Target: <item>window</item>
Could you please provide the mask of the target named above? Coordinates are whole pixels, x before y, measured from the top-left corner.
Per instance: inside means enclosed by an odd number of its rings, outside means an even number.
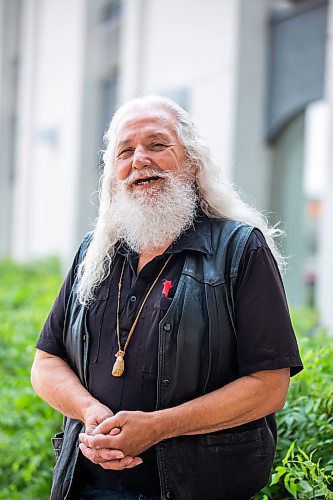
[[[106,3],[102,9],[101,16],[101,22],[109,21],[112,19],[118,18],[120,16],[121,12],[121,8],[122,0],[111,0]]]

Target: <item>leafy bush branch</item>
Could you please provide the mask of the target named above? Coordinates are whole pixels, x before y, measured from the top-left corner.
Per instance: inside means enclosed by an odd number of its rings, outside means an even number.
[[[283,479],[284,486],[294,499],[301,499],[318,498],[333,499],[333,493],[329,488],[333,481],[332,473],[329,472],[330,466],[320,467],[321,458],[316,462],[312,459],[317,450],[313,450],[309,455],[300,448],[295,449],[296,440],[290,446],[285,457],[282,459],[282,465],[276,467],[272,479],[270,486],[277,485]]]

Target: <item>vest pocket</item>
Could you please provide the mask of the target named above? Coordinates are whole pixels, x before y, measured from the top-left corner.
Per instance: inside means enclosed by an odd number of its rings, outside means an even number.
[[[204,435],[207,446],[230,445],[253,442],[262,440],[266,438],[268,433],[267,429],[259,427],[259,428],[236,432],[228,432],[230,433],[224,431],[216,433],[211,433]]]
[[[252,497],[266,485],[269,479],[274,457],[275,445],[272,435],[267,428],[263,427],[238,432],[220,433],[208,434],[204,436],[206,445],[206,449],[211,458],[211,463],[218,464],[223,487],[221,489],[224,493],[218,498],[225,499],[242,499]],[[212,470],[212,475],[217,474],[218,471],[216,467],[216,471]],[[229,481],[232,476],[233,480]]]
[[[57,460],[59,456],[61,451],[63,442],[64,434],[63,432],[59,432],[61,433],[57,433],[53,438],[52,436],[51,441],[55,454],[57,458]]]

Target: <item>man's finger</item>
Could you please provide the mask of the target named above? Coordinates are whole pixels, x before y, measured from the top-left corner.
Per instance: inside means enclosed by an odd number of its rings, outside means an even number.
[[[104,448],[102,449],[96,450],[99,456],[104,460],[113,460],[117,459],[117,460],[125,458],[123,452],[119,451],[121,450],[105,449]]]
[[[93,449],[87,447],[82,443],[80,443],[79,446],[80,449],[82,454],[93,463],[97,463],[95,459],[95,450],[91,450]]]
[[[122,430],[118,427],[116,427],[112,429],[109,434],[112,436],[119,434],[121,431]]]
[[[115,436],[100,434],[94,436],[92,435],[88,435],[84,433],[83,433],[79,435],[79,437],[80,441],[86,446],[90,448],[92,448],[96,450],[104,448],[107,448],[112,449],[117,447],[115,445],[114,447],[114,442]]]
[[[143,463],[142,459],[139,457],[135,457],[133,461],[127,466],[126,465],[126,469],[133,468]]]
[[[139,457],[124,457],[126,458],[120,460],[114,461],[108,461],[100,464],[101,467],[105,469],[118,470],[129,469],[141,464],[143,462],[141,458]]]
[[[126,468],[131,465],[134,459],[131,457],[129,457],[128,456],[116,461],[107,461],[100,464],[102,468],[107,469],[118,470],[122,470]]]
[[[125,419],[125,412],[116,413],[118,414],[108,418],[99,424],[93,431],[93,435],[98,434],[109,434],[112,430],[116,428],[116,427],[121,428],[124,423]]]
[[[118,450],[103,450],[101,454],[101,450],[95,450],[86,446],[82,443],[80,443],[79,447],[83,455],[87,458],[92,462],[96,464],[100,464],[107,461],[118,460],[124,458],[124,454]],[[108,452],[106,457],[106,452]]]

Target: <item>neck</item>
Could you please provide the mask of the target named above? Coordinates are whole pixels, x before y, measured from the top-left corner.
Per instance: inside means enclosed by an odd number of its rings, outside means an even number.
[[[139,273],[146,264],[152,260],[157,256],[163,254],[165,251],[171,244],[173,240],[169,240],[163,247],[155,248],[147,250],[140,252],[138,266],[137,272]]]

